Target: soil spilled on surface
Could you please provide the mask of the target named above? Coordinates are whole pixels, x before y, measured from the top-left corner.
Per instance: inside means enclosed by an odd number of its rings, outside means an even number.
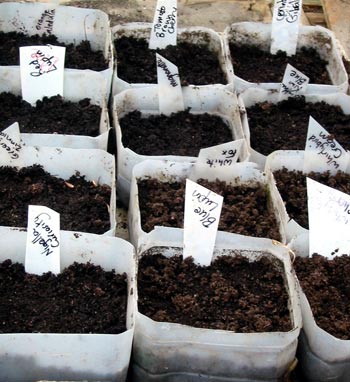
[[[117,334],[126,331],[127,291],[126,274],[119,275],[112,271],[105,271],[100,267],[89,263],[85,264],[75,263],[64,270],[56,276],[49,272],[40,276],[26,273],[23,265],[6,260],[0,264],[0,333],[84,333]]]
[[[195,264],[192,258],[183,259],[181,253],[170,258],[166,258],[160,249],[151,254],[146,252],[140,259],[138,269],[138,308],[140,312],[156,321],[178,323],[200,328],[228,330],[243,333],[261,332],[288,331],[292,329],[288,304],[288,296],[284,283],[282,264],[276,262],[265,256],[256,261],[252,262],[240,255],[234,256],[220,256],[209,266],[200,266]]]
[[[86,181],[84,176],[77,174],[66,180],[55,177],[44,171],[42,167],[36,165],[25,167],[19,170],[9,167],[0,167],[0,226],[27,227],[28,205],[40,205],[48,207],[60,213],[60,222],[61,230],[88,232],[98,234],[104,233],[110,229],[110,220],[109,209],[111,194],[111,188],[106,185],[99,185],[94,182]]]

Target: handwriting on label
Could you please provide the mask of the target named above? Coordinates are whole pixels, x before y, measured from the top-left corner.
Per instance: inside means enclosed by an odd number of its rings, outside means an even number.
[[[208,197],[213,193],[209,190],[206,195],[201,194],[196,188],[191,195],[198,201],[198,205],[196,205],[193,211],[197,214],[201,223],[203,227],[208,228],[217,221],[217,218],[215,217],[213,212],[219,207],[219,203],[215,202],[212,198]]]
[[[36,25],[36,30],[46,34],[51,35],[52,33],[55,15],[56,10],[54,9],[46,9],[41,15]]]
[[[299,71],[289,64],[287,64],[284,74],[280,90],[279,100],[284,99],[290,97],[296,97],[304,93],[309,82],[309,78],[301,72]]]
[[[19,143],[15,142],[6,132],[2,131],[1,133],[0,131],[0,147],[1,147],[10,155],[11,159],[17,159],[19,158],[19,154],[22,147]]]
[[[313,135],[313,134],[309,137],[307,141],[312,142],[318,150],[316,151],[318,155],[324,156],[327,164],[333,165],[335,169],[339,169],[339,164],[337,161],[342,155],[342,151],[337,145],[333,137],[329,135],[319,132],[318,136]]]
[[[223,150],[222,153],[223,156],[225,156],[225,159],[207,159],[206,163],[208,164],[210,168],[218,166],[220,167],[224,167],[232,165],[234,163],[232,159],[229,159],[235,157],[236,153],[237,155],[237,150]]]
[[[278,0],[276,1],[277,5],[277,20],[280,21],[284,21],[284,20],[289,23],[295,23],[298,19],[298,15],[300,11],[301,7],[300,0]]]
[[[166,35],[166,33],[170,34],[174,34],[176,30],[175,28],[176,26],[177,9],[176,7],[172,7],[172,9],[168,13],[165,6],[161,6],[160,8],[156,10],[158,13],[156,17],[157,17],[157,23],[153,25],[153,29],[156,35],[156,37],[160,38],[164,38]]]
[[[59,62],[59,58],[54,56],[50,54],[46,54],[39,49],[34,49],[32,55],[31,53],[31,58],[33,59],[29,64],[34,70],[30,72],[30,75],[34,77],[38,77],[44,74],[52,72],[57,70],[57,63]]]
[[[34,217],[33,238],[31,243],[39,245],[42,250],[41,254],[48,256],[53,253],[53,249],[59,247],[59,240],[50,225],[51,216],[46,213],[41,213]]]
[[[162,69],[166,76],[166,77],[169,81],[170,86],[175,87],[179,86],[179,73],[177,72],[172,72],[169,67],[168,63],[159,55],[157,55],[157,67],[161,69]],[[177,77],[177,80],[174,78]]]

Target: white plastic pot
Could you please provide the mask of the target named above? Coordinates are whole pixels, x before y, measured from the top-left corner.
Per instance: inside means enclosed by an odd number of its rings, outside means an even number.
[[[321,94],[339,92],[347,93],[348,85],[348,76],[342,61],[340,51],[333,32],[321,26],[304,26],[300,25],[299,30],[297,48],[306,47],[314,48],[319,54],[321,58],[328,62],[327,70],[333,85],[309,84],[307,88],[307,93],[314,94]],[[229,44],[230,41],[235,41],[239,44],[255,45],[265,51],[269,51],[271,43],[271,24],[256,22],[239,22],[227,27],[224,32],[224,46],[230,61],[231,59]],[[238,93],[250,87],[272,90],[279,89],[281,83],[271,83],[265,82],[255,83],[249,82],[235,75],[234,78],[234,85],[235,89]],[[257,70],[259,70],[259,63],[257,63]]]
[[[153,160],[145,160],[134,167],[131,185],[129,208],[128,216],[130,239],[137,250],[144,247],[145,243],[151,240],[166,240],[163,238],[177,237],[177,231],[183,231],[179,228],[157,227],[148,234],[142,229],[138,193],[138,187],[137,183],[139,179],[154,178],[162,182],[170,182],[181,181],[188,178],[194,181],[198,179],[203,178],[213,181],[217,179],[221,180],[236,186],[245,185],[265,185],[269,189],[270,195],[270,208],[274,210],[282,242],[286,243],[285,228],[281,221],[279,208],[275,202],[275,198],[267,180],[263,173],[256,169],[254,164],[249,162],[239,163],[230,171],[221,172],[216,174],[207,174],[207,177],[200,169],[197,173],[193,164],[189,163],[157,161]],[[219,231],[216,238],[216,244],[219,245],[227,240],[233,234],[225,232]],[[238,237],[243,235],[234,235]]]
[[[12,31],[21,32],[29,35],[33,35],[46,32],[39,29],[40,20],[45,12],[54,10],[54,16],[52,28],[52,34],[56,36],[60,42],[68,44],[72,43],[76,45],[85,39],[90,42],[93,51],[101,50],[105,58],[108,62],[108,68],[100,72],[106,80],[106,93],[108,98],[110,93],[113,70],[113,53],[110,28],[108,15],[100,10],[79,8],[78,7],[60,6],[56,4],[32,3],[7,2],[0,4],[0,30],[6,33]],[[6,66],[0,66],[0,73],[7,68]],[[86,70],[73,69],[71,70],[86,72]]]
[[[196,328],[186,325],[164,322],[157,322],[138,312],[136,313],[133,349],[132,375],[135,380],[143,381],[172,382],[216,381],[225,382],[231,381],[268,382],[280,380],[294,359],[296,351],[301,322],[300,308],[296,288],[296,280],[292,270],[288,250],[282,245],[273,245],[272,240],[249,238],[232,234],[228,240],[215,248],[214,257],[225,255],[233,256],[240,254],[247,257],[253,261],[264,254],[273,259],[278,259],[283,263],[286,287],[288,291],[290,315],[293,328],[290,332],[250,333],[237,333],[230,331]],[[170,257],[176,253],[182,253],[182,240],[180,234],[178,242],[170,241],[165,237],[160,242],[149,238],[138,257],[142,256],[146,250],[157,251],[161,247],[164,255]]]
[[[91,104],[98,105],[101,109],[101,114],[99,126],[100,135],[97,137],[92,137],[80,135],[55,134],[21,133],[21,139],[24,144],[30,146],[41,146],[58,147],[107,150],[109,125],[110,126],[107,108],[106,97],[105,80],[101,74],[93,71],[81,71],[66,69],[64,77],[64,92],[63,96],[65,101],[78,102],[85,98],[89,98]],[[20,71],[19,67],[0,67],[0,92],[8,92],[18,96],[21,95],[21,88]]]
[[[64,179],[68,179],[79,172],[80,176],[85,176],[85,180],[90,181],[94,181],[98,184],[107,184],[111,189],[111,195],[109,207],[110,223],[110,229],[103,234],[111,237],[115,235],[116,223],[116,201],[115,178],[115,162],[114,157],[103,150],[77,149],[42,147],[22,146],[18,159],[7,159],[0,156],[0,165],[20,168],[35,165],[41,165],[43,169],[54,176]]]
[[[122,140],[122,133],[119,120],[128,113],[137,110],[141,111],[144,116],[151,115],[160,114],[159,110],[158,91],[157,86],[151,86],[140,89],[132,89],[121,92],[114,97],[113,110],[113,122],[116,132],[117,160],[117,187],[119,197],[126,203],[129,201],[130,183],[132,175],[132,170],[135,165],[146,159],[155,159],[180,162],[195,162],[197,157],[179,156],[172,155],[160,156],[140,155],[123,145]],[[183,94],[185,109],[189,107],[191,113],[196,114],[207,113],[220,116],[227,124],[232,134],[232,140],[243,139],[243,134],[241,124],[239,111],[235,94],[220,87],[213,87],[209,88],[205,87],[199,88],[183,87]],[[243,161],[248,160],[248,152],[245,144],[238,160]]]
[[[227,52],[224,50],[223,41],[221,35],[210,28],[202,27],[190,27],[188,28],[178,28],[177,41],[184,41],[196,44],[206,44],[211,51],[215,52],[219,60],[219,63],[226,79],[226,85],[220,85],[223,87],[233,92],[233,75],[232,62],[226,57]],[[112,41],[123,36],[145,39],[149,42],[152,25],[151,23],[133,22],[135,23],[128,23],[112,27]],[[113,77],[112,94],[114,95],[126,89],[151,86],[153,84],[139,83],[129,83],[122,79],[118,75],[118,52],[115,53],[116,59],[115,69]],[[199,86],[190,84],[190,87],[210,87],[213,85],[204,85]],[[212,84],[216,86],[219,84]]]
[[[108,272],[114,269],[116,273],[126,273],[128,281],[128,295],[126,331],[120,334],[80,334],[26,333],[0,334],[0,381],[15,382],[35,382],[39,380],[54,380],[125,381],[129,364],[134,326],[134,311],[135,307],[134,292],[135,267],[133,257],[133,247],[127,242],[121,239],[88,234],[75,234],[71,232],[61,231],[60,236],[61,258],[61,270],[76,262],[81,263],[90,262],[101,267]],[[0,262],[9,258],[14,262],[24,263],[26,243],[26,232],[15,229],[0,227]]]

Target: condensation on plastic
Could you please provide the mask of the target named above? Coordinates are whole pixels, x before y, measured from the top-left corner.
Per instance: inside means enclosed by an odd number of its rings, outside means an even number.
[[[131,244],[121,239],[84,233],[78,234],[61,230],[60,235],[61,259],[61,268],[64,269],[75,262],[82,263],[90,262],[101,267],[108,272],[114,269],[116,273],[126,273],[128,281],[128,295],[126,331],[120,334],[83,334],[25,333],[0,334],[0,380],[10,382],[48,380],[91,380],[125,381],[129,364],[134,327],[135,301],[134,290],[135,272],[134,251]],[[24,263],[26,244],[26,232],[16,229],[5,227],[0,227],[0,262],[9,258],[14,262]]]
[[[163,322],[157,322],[138,312],[136,312],[132,369],[134,378],[138,380],[163,382],[176,381],[184,381],[188,382],[213,380],[225,382],[242,381],[277,381],[285,372],[294,359],[301,325],[300,303],[296,288],[296,279],[292,269],[288,250],[285,246],[273,244],[271,240],[244,237],[240,235],[231,234],[225,235],[225,239],[215,247],[214,258],[221,255],[233,256],[240,254],[254,261],[265,254],[272,259],[279,259],[283,264],[284,268],[285,284],[289,294],[289,308],[293,329],[288,332],[254,333],[237,333],[230,331],[196,328],[185,325]],[[160,246],[164,256],[171,257],[175,252],[182,251],[183,235],[182,230],[172,231],[174,235],[170,238],[166,235],[160,240],[155,240],[153,236],[147,239],[138,257],[142,256],[146,250],[158,251]]]
[[[316,49],[322,59],[328,62],[327,70],[331,79],[332,85],[320,84],[309,84],[307,88],[306,92],[312,94],[320,94],[340,92],[346,93],[348,88],[348,76],[342,61],[339,45],[336,40],[332,31],[320,26],[299,26],[299,32],[297,49],[304,47],[310,47]],[[242,22],[235,23],[225,29],[223,36],[225,51],[230,60],[231,54],[230,55],[229,43],[235,41],[239,44],[255,45],[266,51],[270,51],[271,35],[271,24],[256,22]],[[235,90],[239,93],[250,87],[272,90],[279,90],[280,83],[270,83],[266,82],[254,83],[246,81],[244,79],[234,75],[234,84]],[[257,70],[259,70],[259,66],[257,62]]]
[[[150,87],[130,89],[122,92],[114,97],[113,110],[113,122],[116,132],[117,158],[117,175],[118,179],[117,186],[119,196],[126,204],[129,200],[130,184],[132,174],[132,170],[135,165],[146,159],[156,159],[180,162],[196,162],[196,157],[170,155],[164,156],[140,155],[123,145],[122,140],[122,133],[119,121],[126,114],[135,110],[139,110],[144,116],[159,114],[159,107],[157,86],[150,86]],[[235,94],[220,87],[212,87],[209,89],[204,87],[200,88],[193,88],[189,87],[183,88],[183,94],[185,109],[190,108],[191,113],[195,114],[206,113],[220,116],[227,124],[232,134],[233,140],[238,139],[243,139],[243,135],[239,111],[237,104],[237,98]],[[248,153],[246,145],[243,146],[239,160],[244,161],[248,159]]]
[[[184,162],[175,162],[156,160],[145,160],[134,167],[132,176],[129,207],[128,215],[130,239],[137,250],[143,248],[149,237],[155,240],[166,240],[163,238],[175,237],[181,232],[180,228],[157,227],[149,233],[142,230],[137,183],[138,179],[154,178],[162,182],[168,182],[181,181],[188,178],[194,181],[204,176],[201,172],[197,174],[192,163]],[[248,162],[238,163],[231,171],[217,173],[217,174],[212,173],[205,177],[208,181],[222,180],[235,186],[244,185],[255,185],[260,184],[266,186],[270,190],[270,185],[266,177],[261,171],[257,170],[254,163]],[[281,221],[281,212],[275,202],[274,195],[269,193],[270,199],[270,208],[274,210],[281,237],[281,242],[286,243],[285,228]],[[220,231],[218,231],[216,239],[216,246],[226,241],[233,234]]]
[[[222,35],[213,30],[205,27],[190,27],[186,28],[177,28],[178,33],[177,38],[178,42],[186,41],[195,44],[204,44],[208,46],[209,50],[213,51],[217,55],[222,70],[227,81],[226,85],[222,84],[204,85],[188,85],[191,87],[212,87],[213,85],[223,87],[230,91],[234,91],[233,84],[233,75],[232,62],[227,58],[227,53],[224,49]],[[112,27],[112,41],[122,36],[140,38],[145,39],[149,42],[152,25],[152,23],[134,22]],[[152,84],[140,83],[129,83],[122,79],[118,75],[118,52],[115,52],[116,61],[112,87],[112,96],[126,89],[152,86]],[[156,66],[156,59],[155,57],[154,65]]]
[[[0,31],[7,32],[15,31],[30,35],[34,35],[38,33],[36,25],[42,13],[48,10],[55,8],[55,13],[52,34],[56,36],[60,42],[68,44],[72,43],[76,45],[85,40],[89,41],[94,51],[101,50],[105,58],[108,62],[108,68],[99,72],[105,78],[106,92],[107,97],[109,97],[111,88],[113,71],[113,54],[110,25],[108,15],[100,10],[57,5],[41,3],[27,3],[9,2],[0,4]],[[0,73],[7,68],[7,66],[0,66]],[[86,70],[74,69],[70,69],[73,71],[87,72]]]
[[[13,160],[1,160],[1,166],[7,166],[21,168],[35,165],[41,165],[43,169],[54,176],[64,179],[68,179],[72,176],[78,174],[84,176],[87,181],[94,181],[98,184],[107,184],[111,189],[111,194],[110,203],[108,207],[110,218],[110,229],[102,235],[114,236],[116,228],[116,198],[115,175],[115,161],[114,156],[102,150],[94,149],[79,149],[59,148],[45,147],[23,146],[19,154],[19,159]]]
[[[66,69],[64,77],[64,92],[63,96],[65,101],[78,102],[85,98],[89,98],[91,104],[101,106],[101,113],[99,127],[100,136],[96,137],[92,137],[80,135],[55,134],[23,133],[21,135],[22,143],[29,146],[41,146],[58,147],[107,150],[109,124],[109,119],[106,99],[105,81],[104,77],[99,73],[88,70],[86,71],[79,71]],[[21,96],[21,86],[20,71],[19,67],[0,67],[0,92],[8,92],[17,96]]]

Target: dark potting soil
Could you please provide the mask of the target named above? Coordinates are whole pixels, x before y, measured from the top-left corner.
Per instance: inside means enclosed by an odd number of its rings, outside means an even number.
[[[105,271],[100,267],[89,263],[85,264],[75,263],[65,269],[57,276],[49,272],[40,276],[26,273],[23,265],[7,260],[0,264],[0,333],[30,333],[34,332],[51,333],[117,334],[126,331],[127,291],[126,274],[117,274],[113,271]]]
[[[218,229],[223,231],[252,236],[257,237],[265,237],[277,240],[280,240],[280,235],[276,218],[269,205],[267,190],[262,185],[250,186],[233,186],[221,181],[209,182],[201,178],[197,183],[223,196],[224,200]],[[143,179],[138,181],[138,193],[140,209],[142,229],[147,232],[153,230],[155,225],[183,228],[184,213],[185,181],[168,183],[158,181],[157,179]]]
[[[191,114],[189,110],[174,113],[169,116],[163,115],[156,115],[142,116],[139,111],[134,111],[127,114],[119,120],[122,131],[122,141],[123,145],[139,154],[146,155],[165,155],[198,156],[200,149],[206,147],[213,146],[234,140],[234,138],[228,126],[221,117],[206,113],[198,114]]]
[[[319,123],[346,149],[350,150],[350,115],[345,115],[340,107],[328,104],[323,101],[314,103],[306,102],[304,97],[290,98],[275,104],[267,102],[258,103],[250,107],[246,107],[249,126],[251,146],[257,151],[264,155],[268,155],[275,150],[304,150],[305,148],[309,119],[310,115]]]
[[[296,257],[294,264],[295,269],[302,288],[306,295],[310,304],[316,323],[324,330],[338,338],[344,340],[350,340],[350,281],[349,277],[350,269],[350,257],[346,255],[339,256],[329,259],[321,255],[315,254],[310,258]]]
[[[101,71],[108,68],[108,61],[105,59],[102,51],[92,51],[89,40],[84,40],[75,46],[74,44],[67,44],[60,42],[55,35],[45,35],[41,36],[37,35],[30,36],[20,32],[0,32],[0,65],[6,66],[13,65],[19,65],[19,48],[25,46],[47,45],[64,46],[66,47],[65,61],[65,68],[76,69],[88,69],[97,71]]]
[[[301,171],[290,171],[285,168],[273,172],[277,187],[285,204],[288,215],[303,227],[309,229],[308,218],[307,192],[306,181],[306,176],[320,183],[338,190],[347,194],[350,194],[350,175],[346,173],[339,171],[334,175],[332,175],[328,172],[318,173],[312,172],[305,174]]]
[[[240,45],[230,42],[229,45],[232,63],[235,75],[247,81],[255,83],[264,82],[282,82],[283,76],[288,63],[310,78],[310,83],[317,84],[332,84],[326,68],[328,62],[322,59],[317,51],[313,48],[309,48],[303,47],[297,51],[295,55],[289,57],[285,52],[280,51],[273,55],[269,52],[265,51],[254,45]]]
[[[0,167],[0,226],[27,227],[28,205],[42,205],[51,208],[60,214],[60,226],[62,230],[77,231],[101,234],[110,229],[110,221],[109,208],[111,193],[111,188],[106,185],[99,185],[94,182],[86,181],[84,176],[77,174],[66,180],[51,175],[37,165],[18,169],[9,167]]]
[[[178,42],[176,46],[168,46],[164,49],[150,50],[146,39],[122,36],[114,41],[117,57],[117,69],[118,77],[130,83],[157,83],[156,53],[158,53],[178,67],[181,82],[182,86],[193,85],[226,84],[227,80],[221,68],[217,54],[209,50],[208,45],[203,43],[194,44],[185,41]]]
[[[192,258],[183,259],[181,253],[169,258],[163,256],[161,249],[151,253],[147,253],[140,259],[138,269],[138,308],[141,313],[157,321],[178,323],[201,328],[228,330],[244,333],[259,332],[290,331],[292,327],[288,307],[288,297],[283,276],[283,266],[265,256],[256,261],[252,262],[240,255],[234,256],[220,256],[209,266],[200,266],[195,264]]]
[[[18,122],[22,133],[49,133],[82,135],[94,137],[99,135],[99,128],[102,109],[97,105],[92,105],[87,97],[78,102],[65,101],[61,96],[45,97],[41,100],[36,101],[36,107],[23,100],[21,96],[17,96],[7,92],[4,92],[0,94],[0,130],[7,128],[14,122]]]

